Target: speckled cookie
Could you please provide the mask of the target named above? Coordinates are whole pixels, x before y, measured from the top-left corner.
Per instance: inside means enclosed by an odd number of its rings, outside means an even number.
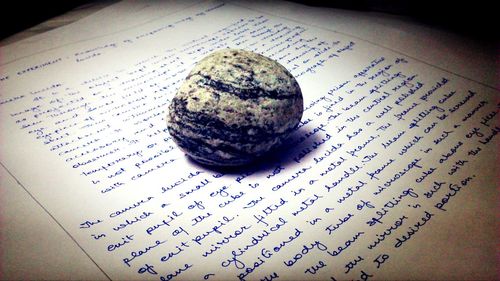
[[[235,49],[225,49],[213,53],[202,59],[189,74],[170,103],[167,124],[169,133],[182,150],[195,160],[201,163],[214,166],[235,166],[247,164],[270,150],[279,146],[296,128],[303,114],[303,100],[300,88],[294,77],[282,65],[271,59],[253,52]]]

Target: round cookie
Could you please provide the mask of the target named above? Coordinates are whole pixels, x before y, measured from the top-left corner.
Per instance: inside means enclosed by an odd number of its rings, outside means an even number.
[[[172,100],[167,117],[167,127],[173,139],[183,151],[195,160],[201,163],[214,166],[235,166],[247,164],[280,145],[296,128],[303,114],[303,99],[299,85],[290,72],[274,60],[250,51],[235,49],[224,49],[210,54],[197,63],[189,74]]]

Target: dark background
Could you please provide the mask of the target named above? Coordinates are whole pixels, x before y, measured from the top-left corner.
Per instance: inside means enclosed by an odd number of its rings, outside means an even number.
[[[60,1],[12,1],[6,0],[8,1],[2,1],[0,16],[0,40],[16,33],[22,31],[68,11],[72,9],[87,3],[91,3],[93,1],[78,0]]]
[[[310,1],[298,0],[296,2],[311,6],[326,7],[364,11],[373,11],[406,16],[427,25],[438,28],[444,29],[483,41],[498,42],[500,24],[498,19],[500,14],[495,6],[495,1],[477,0],[473,1],[461,0],[452,1],[428,0],[419,1],[415,0],[409,1],[385,0],[323,1],[314,0]],[[87,0],[72,0],[68,1],[32,1],[3,1],[0,26],[0,40],[21,31],[36,25],[48,19],[64,13],[81,5],[94,2]]]
[[[309,1],[295,1],[291,1],[311,6],[324,7],[329,7],[352,10],[381,12],[389,14],[405,16],[423,24],[437,28],[447,30],[452,32],[484,41],[493,41],[498,42],[500,25],[500,11],[498,8],[497,1],[477,0],[472,1],[466,0],[457,0],[453,1],[445,0],[412,0],[408,1],[402,0],[360,0],[348,1],[332,0],[327,2],[315,0]]]

